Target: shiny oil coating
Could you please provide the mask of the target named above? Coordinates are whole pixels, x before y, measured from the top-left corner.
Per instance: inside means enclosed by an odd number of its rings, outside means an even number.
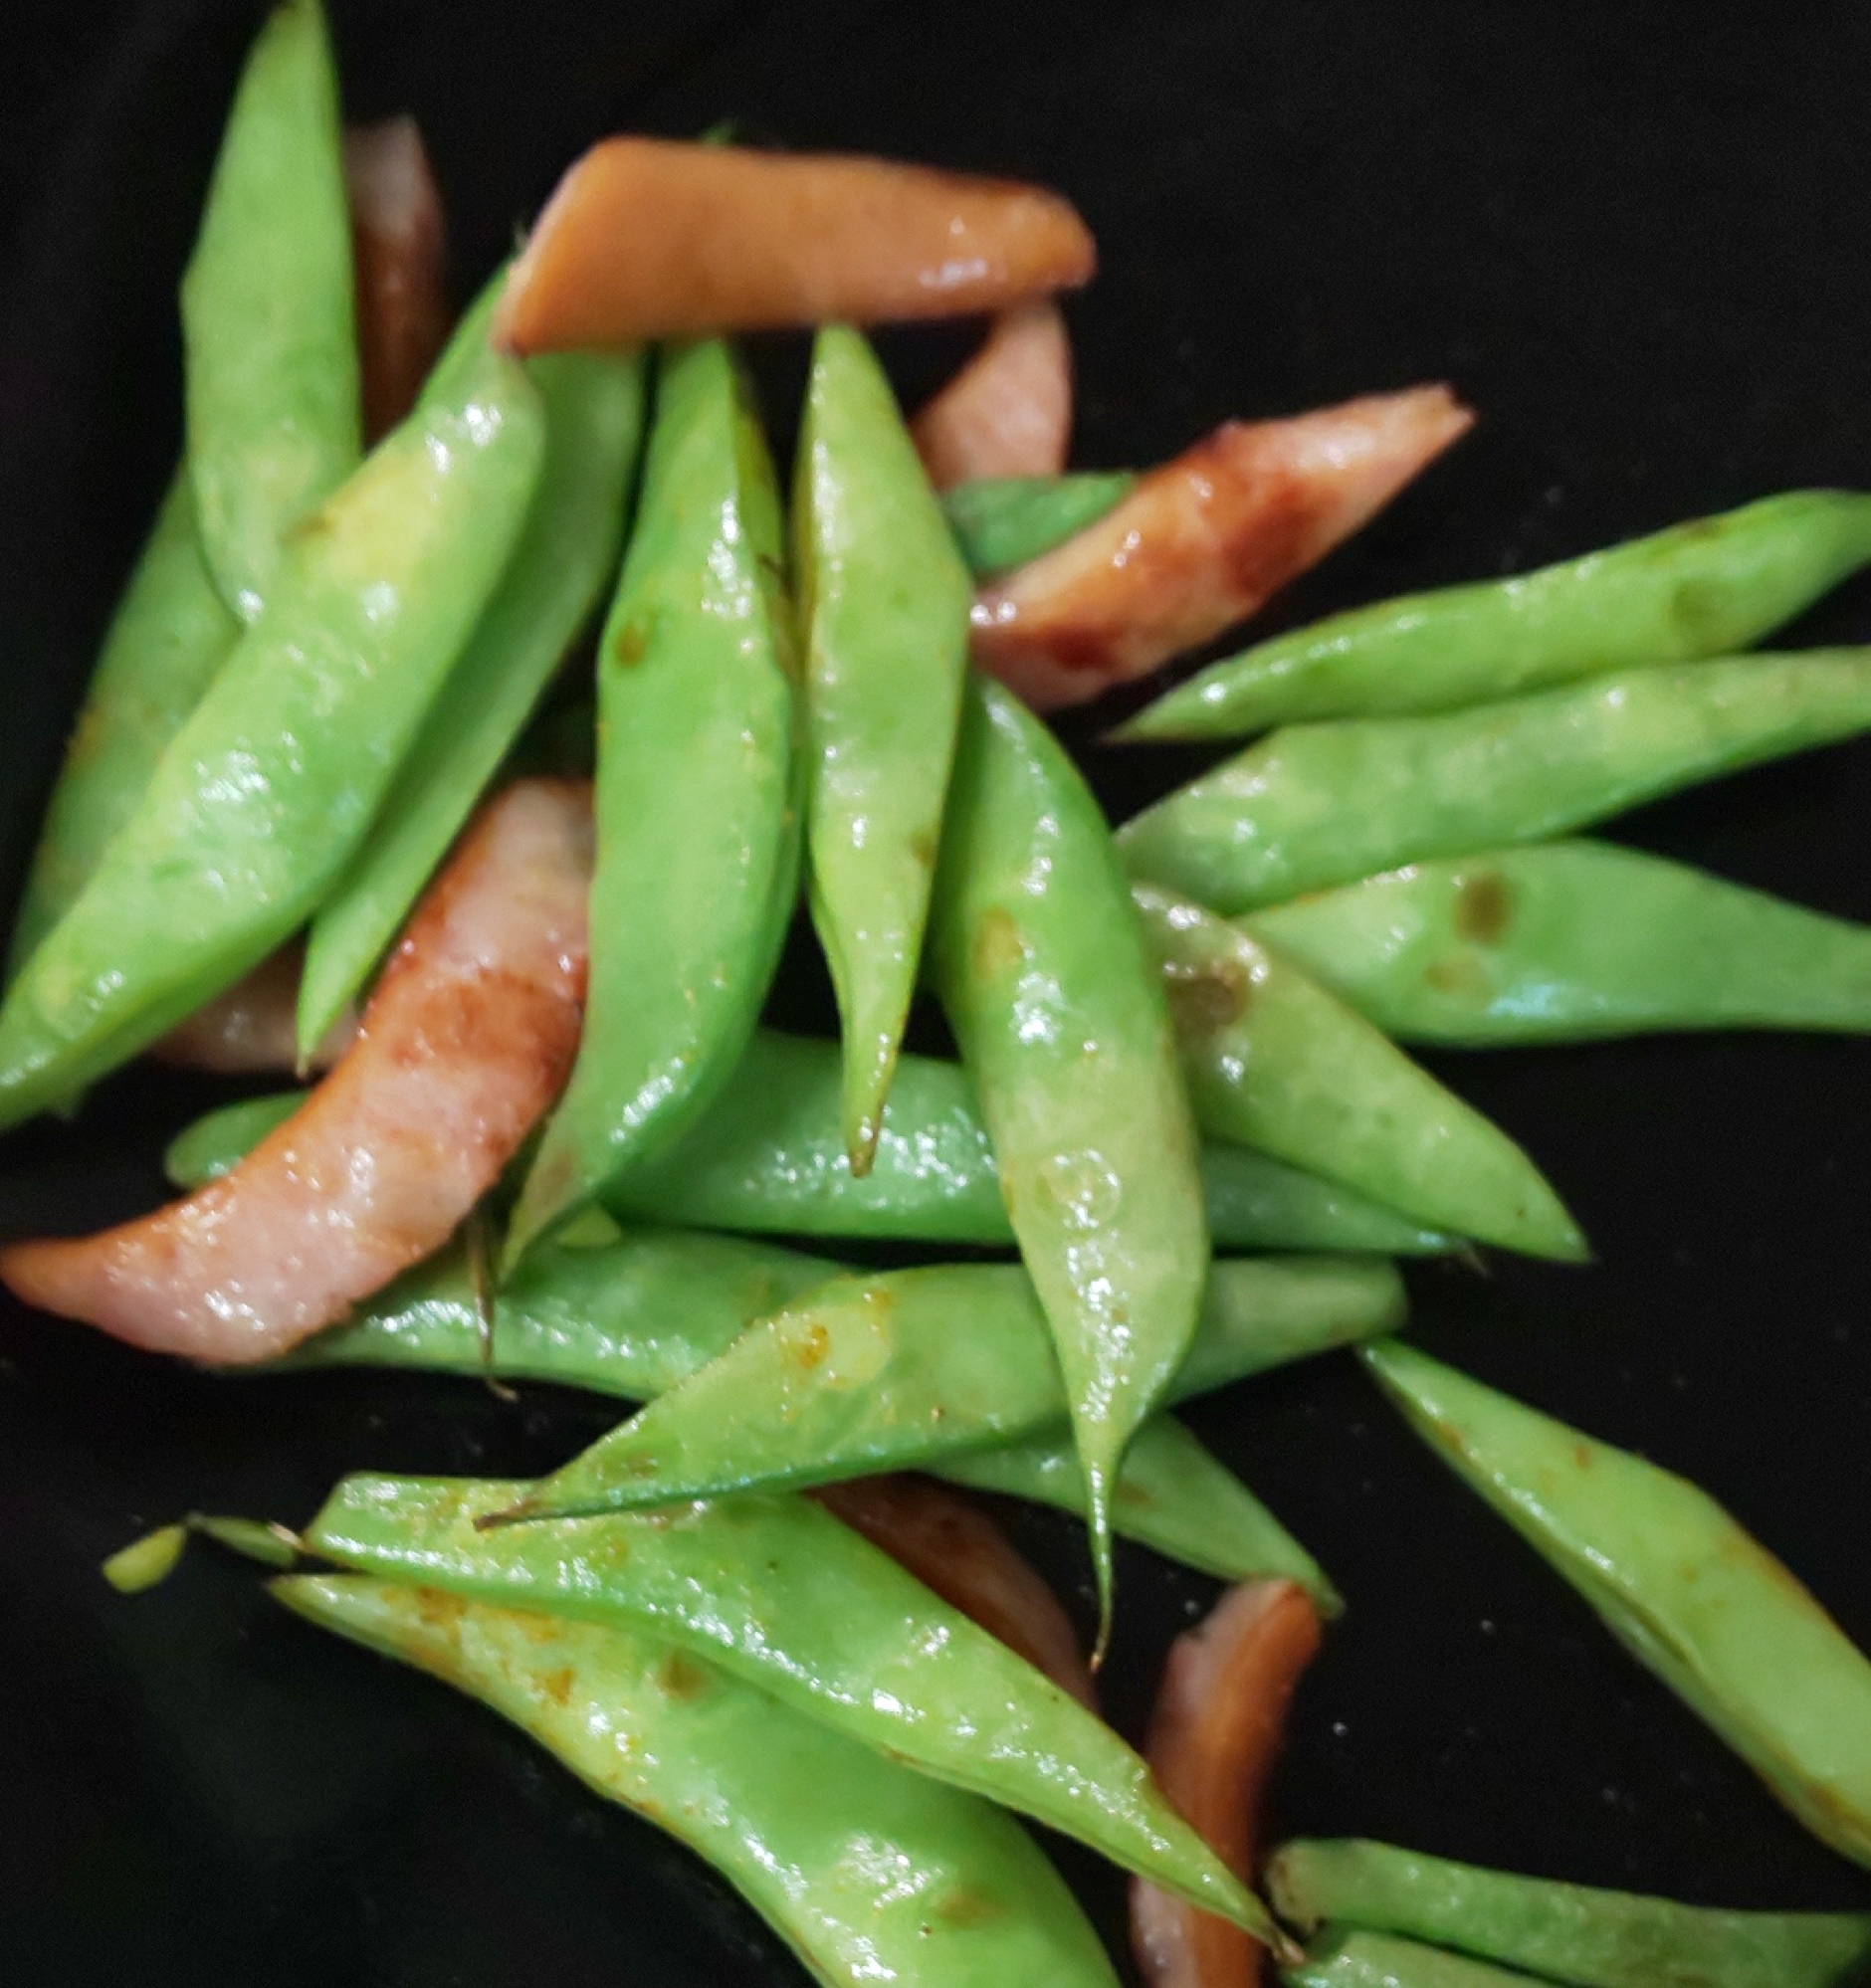
[[[1097,803],[1056,739],[1002,687],[972,677],[950,800],[932,930],[934,975],[992,1138],[1006,1209],[1057,1348],[1088,1491],[1088,1516],[1105,1617],[1110,1607],[1109,1497],[1126,1442],[1167,1386],[1194,1330],[1209,1251],[1194,1131],[1163,997]]]
[[[1135,486],[1138,478],[1130,472],[1088,472],[1050,477],[1009,477],[966,481],[942,493],[942,505],[968,565],[977,579],[993,578],[1043,554],[1107,514]]]
[[[1871,927],[1828,916],[1643,852],[1588,841],[1567,841],[1417,864],[1251,914],[1245,923],[1382,1029],[1403,1041],[1461,1046],[1561,1043],[1655,1031],[1746,1027],[1859,1032],[1871,1029]]]
[[[758,1233],[1012,1245],[987,1138],[964,1074],[953,1064],[912,1055],[901,1058],[877,1165],[862,1181],[851,1176],[839,1126],[840,1054],[834,1044],[759,1030],[722,1096],[665,1158],[630,1173],[606,1195],[620,1217]],[[1246,1148],[1210,1143],[1199,1154],[1212,1240],[1221,1248],[1358,1251],[1411,1256],[1445,1254],[1455,1243],[1358,1196]],[[164,1169],[174,1185],[187,1190],[216,1177],[295,1107],[300,1093],[289,1093],[218,1107],[183,1129],[165,1152]]]
[[[192,484],[185,463],[176,473],[109,625],[47,811],[12,935],[10,965],[15,973],[88,883],[111,837],[133,811],[166,747],[233,648],[240,627],[217,593],[201,553]]]
[[[644,376],[639,355],[542,358],[526,368],[544,403],[545,453],[525,521],[496,589],[399,771],[365,844],[312,920],[299,995],[298,1033],[302,1056],[314,1049],[387,951],[408,912],[507,755],[549,679],[615,573],[623,541],[626,499],[643,429]]]
[[[244,635],[163,756],[132,816],[109,845],[84,893],[12,986],[0,1015],[0,1123],[16,1123],[110,1070],[239,978],[307,919],[359,844],[407,748],[468,635],[515,539],[539,467],[542,423],[536,394],[517,363],[490,350],[467,326],[421,405],[298,534],[265,613]]]
[[[1170,892],[1139,885],[1134,897],[1161,964],[1191,1099],[1204,1132],[1254,1146],[1325,1177],[1337,1179],[1425,1223],[1525,1253],[1575,1262],[1588,1254],[1583,1237],[1534,1162],[1506,1134],[1438,1083],[1377,1030],[1270,947]]]
[[[1718,1910],[1661,1898],[1491,1871],[1371,1841],[1299,1841],[1282,1846],[1265,1868],[1270,1897],[1284,1918],[1307,1932],[1326,1922],[1405,1935],[1524,1969],[1578,1988],[1828,1988],[1871,1950],[1871,1918],[1863,1914]]]
[[[181,288],[188,449],[204,554],[225,602],[243,621],[252,622],[268,599],[283,556],[282,538],[349,476],[361,452],[360,383],[353,297],[352,237],[344,182],[336,72],[319,0],[284,0],[262,30],[243,73],[210,186],[202,227]]]
[[[1119,832],[1120,847],[1135,876],[1169,887],[1227,916],[1410,863],[1559,835],[1699,781],[1858,733],[1871,723],[1871,650],[1841,649],[1697,663],[1619,674],[1440,715],[1347,720],[1286,727],[1144,811]]]
[[[1626,1649],[1660,1677],[1758,1773],[1772,1793],[1819,1839],[1860,1864],[1871,1865],[1871,1665],[1795,1578],[1700,1488],[1654,1465],[1583,1435],[1392,1339],[1361,1349],[1365,1364],[1417,1433],[1572,1585]]]
[[[475,1519],[511,1509],[534,1488],[526,1483],[351,1477],[339,1485],[306,1536],[314,1550],[346,1566],[510,1606],[518,1604],[583,1620],[646,1625],[790,1704],[925,1771],[1029,1814],[1249,1927],[1267,1924],[1263,1909],[1167,1807],[1136,1753],[1079,1704],[806,1497],[753,1495],[660,1512],[478,1527]]]
[[[1133,717],[1115,735],[1124,739],[1227,738],[1294,721],[1437,710],[1614,670],[1685,661],[1743,650],[1796,614],[1871,557],[1871,497],[1846,492],[1804,491],[1784,494],[1529,573],[1401,597],[1336,615],[1212,664]]]
[[[330,1077],[231,1171],[183,1201],[90,1239],[13,1244],[0,1252],[0,1277],[20,1298],[152,1349],[237,1364],[283,1352],[443,1246],[489,1190],[558,1092],[576,1045],[582,1011],[590,847],[589,791],[580,783],[520,782],[489,804],[420,907],[368,1007],[355,1041]]]
[[[1422,1943],[1377,1933],[1334,1931],[1318,1944],[1303,1964],[1283,1971],[1280,1977],[1286,1988],[1527,1988],[1531,1977]]]
[[[780,578],[781,528],[772,468],[746,384],[728,345],[710,340],[663,355],[643,488],[620,582],[598,648],[597,866],[592,889],[593,945],[587,1029],[566,1094],[549,1122],[511,1222],[506,1257],[510,1269],[532,1240],[693,1123],[731,1073],[756,1022],[788,926],[796,886],[799,832],[795,636]]]
[[[647,1507],[753,1487],[798,1487],[913,1467],[1038,1434],[1065,1433],[1070,1406],[1047,1322],[1025,1271],[1013,1266],[952,1265],[840,1277],[805,1292],[750,1329],[705,1367],[541,1483],[528,1508],[558,1514]],[[1210,1272],[1189,1362],[1204,1385],[1220,1385],[1288,1359],[1397,1327],[1406,1313],[1402,1287],[1391,1266],[1350,1258],[1218,1261]],[[1185,1391],[1178,1374],[1166,1386],[1171,1398]]]
[[[869,1172],[921,958],[967,660],[971,582],[902,418],[888,380],[861,332],[830,325],[815,340],[798,455],[793,520],[804,664],[807,879],[811,912],[836,990],[845,1060],[843,1126],[854,1173]]]
[[[1115,1988],[1103,1947],[1058,1876],[1025,1831],[993,1806],[893,1763],[648,1631],[529,1615],[352,1576],[297,1577],[273,1583],[275,1597],[312,1622],[438,1677],[512,1720],[599,1793],[640,1813],[694,1849],[736,1887],[827,1988],[902,1979],[939,1988]]]

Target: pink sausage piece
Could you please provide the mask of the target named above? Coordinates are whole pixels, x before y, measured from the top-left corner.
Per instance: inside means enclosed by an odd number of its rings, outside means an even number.
[[[1349,537],[1473,424],[1473,416],[1442,384],[1358,399],[1290,419],[1253,423],[1230,422],[1146,477],[1105,518],[979,593],[972,611],[973,658],[1037,710],[1081,703],[1218,636]]]
[[[1046,300],[999,314],[979,352],[915,416],[911,433],[936,491],[979,479],[1056,476],[1064,470],[1069,448],[1073,408],[1072,354],[1065,321],[1056,304]]]
[[[559,1093],[579,1040],[586,967],[586,907],[592,836],[588,785],[535,779],[517,784],[483,810],[422,901],[378,983],[351,1048],[301,1108],[227,1175],[157,1213],[86,1239],[27,1242],[0,1251],[0,1278],[24,1302],[93,1324],[134,1345],[229,1365],[262,1360],[291,1348],[440,1247],[473,1208]]]
[[[1320,1646],[1321,1622],[1308,1596],[1293,1582],[1271,1579],[1232,1588],[1197,1628],[1177,1639],[1169,1654],[1143,1752],[1171,1804],[1240,1879],[1251,1883],[1262,1792],[1281,1745],[1287,1708],[1295,1686]],[[1266,1950],[1241,1929],[1135,1879],[1131,1895],[1133,1947],[1145,1988],[1247,1988],[1265,1978]]]

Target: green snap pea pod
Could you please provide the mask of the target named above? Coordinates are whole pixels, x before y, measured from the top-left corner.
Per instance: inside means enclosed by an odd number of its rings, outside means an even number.
[[[403,764],[362,849],[312,921],[299,996],[298,1033],[302,1056],[308,1059],[381,959],[520,732],[550,677],[618,567],[630,480],[643,430],[643,358],[633,354],[562,354],[535,359],[527,367],[545,408],[545,454],[525,524],[484,613]]]
[[[1282,1917],[1308,1933],[1325,1921],[1407,1936],[1506,1963],[1574,1988],[1828,1988],[1871,1951],[1871,1918],[1864,1914],[1716,1910],[1638,1894],[1500,1873],[1369,1841],[1298,1841],[1287,1844],[1269,1862],[1265,1875],[1270,1897]]]
[[[1006,1210],[1057,1346],[1088,1491],[1087,1516],[1101,1600],[1101,1645],[1111,1617],[1109,1498],[1125,1445],[1173,1375],[1195,1326],[1209,1248],[1194,1131],[1164,1000],[1098,804],[1052,733],[1000,685],[971,675],[931,923],[935,978],[991,1134]]]
[[[944,492],[940,500],[966,563],[976,579],[991,579],[1045,553],[1107,514],[1136,486],[1136,476],[1129,471],[973,480]]]
[[[425,1671],[487,1704],[540,1743],[596,1792],[645,1816],[697,1852],[735,1887],[826,1988],[857,1988],[880,1979],[925,1982],[932,1988],[997,1988],[1011,1980],[1046,1988],[1106,1988],[1116,1980],[1099,1940],[1054,1869],[1018,1824],[991,1805],[895,1764],[648,1632],[528,1615],[354,1576],[297,1576],[273,1582],[272,1593],[297,1614],[381,1654]]]
[[[843,1123],[853,1173],[869,1172],[918,972],[967,664],[972,586],[883,371],[863,334],[848,326],[828,326],[815,339],[799,450],[793,520],[804,651],[807,780],[805,837],[810,907],[836,991],[845,1061]]]
[[[243,621],[253,622],[273,589],[284,538],[349,476],[361,453],[360,389],[352,289],[353,257],[335,70],[320,0],[284,0],[264,26],[242,75],[209,190],[201,230],[181,287],[188,452],[205,560],[227,604]]]
[[[1227,738],[1294,721],[1439,710],[1610,671],[1687,661],[1747,649],[1871,559],[1871,496],[1816,489],[1786,493],[1526,574],[1396,598],[1331,617],[1210,665],[1134,716],[1114,734],[1125,740]]]
[[[1158,1413],[1140,1427],[1127,1452],[1112,1502],[1114,1530],[1185,1565],[1232,1583],[1276,1577],[1291,1579],[1307,1591],[1324,1617],[1338,1617],[1345,1604],[1319,1565],[1257,1497],[1174,1417]],[[1083,1474],[1069,1439],[1042,1439],[943,1459],[935,1473],[963,1487],[1050,1504],[1077,1515],[1085,1509]]]
[[[648,1229],[623,1231],[594,1211],[533,1250],[493,1296],[491,1318],[485,1318],[470,1254],[459,1244],[398,1281],[342,1321],[256,1372],[377,1364],[554,1383],[640,1401],[663,1394],[723,1352],[749,1326],[840,1272],[841,1266],[772,1245],[691,1231]]]
[[[263,615],[245,633],[159,762],[148,787],[78,899],[14,982],[0,1011],[0,1125],[69,1097],[230,985],[303,923],[349,860],[496,579],[519,528],[539,465],[542,426],[537,397],[522,369],[468,326],[469,348],[452,366],[448,390],[426,398],[298,535]]]
[[[798,1487],[916,1467],[965,1452],[1065,1429],[1070,1396],[1032,1281],[1018,1266],[950,1265],[841,1277],[804,1292],[735,1340],[721,1355],[538,1485],[526,1512],[554,1516],[654,1506],[745,1489]],[[1317,1352],[1398,1326],[1406,1311],[1404,1291],[1391,1265],[1360,1259],[1228,1259],[1212,1265],[1188,1355],[1165,1385],[1169,1398],[1233,1381],[1300,1351]]]
[[[133,811],[167,743],[194,707],[233,647],[240,626],[224,607],[203,562],[186,465],[176,473],[110,623],[46,815],[14,929],[10,968],[15,973],[77,897],[115,832]]]
[[[1475,1047],[1578,1041],[1664,1030],[1763,1028],[1871,1031],[1871,927],[1825,915],[1657,857],[1607,844],[1568,841],[1422,863],[1252,914],[1244,923],[1393,1037],[1412,1042]]]
[[[758,1031],[724,1095],[662,1161],[652,1161],[606,1191],[619,1217],[762,1233],[1006,1246],[1013,1242],[989,1146],[964,1078],[957,1066],[917,1056],[904,1056],[887,1109],[879,1165],[861,1181],[850,1174],[839,1128],[839,1054],[832,1044]],[[1208,1143],[1199,1152],[1211,1235],[1219,1248],[1350,1251],[1410,1256],[1445,1254],[1455,1243],[1361,1197],[1244,1147]],[[167,1177],[184,1192],[219,1176],[304,1101],[298,1092],[237,1102],[209,1112],[178,1134],[163,1157]]]
[[[1303,1964],[1283,1969],[1280,1978],[1289,1988],[1527,1988],[1532,1977],[1414,1941],[1362,1931],[1331,1934],[1310,1953]]]
[[[781,524],[771,463],[745,381],[728,344],[713,339],[665,351],[637,518],[598,654],[599,743],[595,791],[596,847],[586,1027],[568,1087],[544,1133],[512,1219],[505,1259],[510,1268],[534,1239],[694,1122],[731,1072],[753,1029],[786,931],[795,893],[799,831],[792,615],[780,587]]]
[[[1589,1438],[1392,1339],[1362,1349],[1371,1372],[1416,1432],[1572,1585],[1626,1649],[1655,1673],[1757,1772],[1774,1795],[1821,1840],[1860,1864],[1871,1865],[1871,1665],[1795,1578],[1700,1488],[1648,1462]]]
[[[932,1775],[1021,1810],[1270,1941],[1279,1939],[1264,1908],[1167,1805],[1141,1759],[1092,1713],[808,1498],[752,1495],[654,1513],[479,1527],[476,1522],[512,1509],[533,1488],[523,1483],[403,1480],[358,1475],[341,1482],[306,1536],[312,1549],[343,1565],[480,1599],[607,1624],[644,1625],[791,1705]]]
[[[1230,915],[1418,861],[1553,837],[1711,777],[1854,734],[1871,725],[1871,651],[1845,649],[1697,663],[1612,676],[1440,715],[1327,722],[1283,728],[1145,811],[1120,831],[1119,844],[1134,873]]]
[[[177,1565],[187,1543],[188,1527],[177,1521],[158,1528],[138,1537],[106,1558],[99,1570],[113,1589],[125,1595],[142,1592],[163,1582]]]
[[[1589,1254],[1582,1235],[1537,1166],[1505,1133],[1438,1083],[1368,1022],[1250,934],[1153,886],[1139,886],[1134,898],[1162,966],[1193,1108],[1205,1132],[1251,1145],[1377,1198],[1419,1221],[1535,1256],[1577,1262]]]

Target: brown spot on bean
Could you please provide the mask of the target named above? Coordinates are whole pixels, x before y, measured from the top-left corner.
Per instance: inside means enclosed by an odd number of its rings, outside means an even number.
[[[824,1323],[814,1322],[804,1332],[787,1336],[786,1347],[789,1359],[803,1371],[811,1371],[824,1360],[830,1348],[830,1334]]]
[[[914,831],[910,838],[910,850],[915,860],[924,868],[933,870],[937,856],[937,837],[933,829],[926,827]]]
[[[957,1885],[943,1894],[934,1907],[935,1917],[944,1925],[965,1929],[979,1927],[1004,1916],[1006,1908],[1002,1901],[966,1885]]]
[[[1027,949],[1018,926],[1010,914],[999,907],[992,907],[983,913],[976,926],[973,947],[973,967],[978,978],[992,980],[1017,971],[1026,961]]]
[[[1453,914],[1454,928],[1459,936],[1478,944],[1489,945],[1498,943],[1507,930],[1513,915],[1512,889],[1498,870],[1482,870],[1465,877],[1458,888]]]
[[[1210,1035],[1239,1024],[1251,1005],[1253,987],[1247,969],[1237,960],[1224,958],[1187,968],[1172,968],[1165,977],[1165,991],[1178,1033],[1197,1036]]]
[[[658,1667],[657,1682],[667,1696],[689,1702],[699,1697],[706,1689],[707,1681],[703,1670],[682,1651],[672,1650],[665,1655]]]
[[[611,647],[611,659],[623,668],[633,668],[642,661],[649,648],[650,632],[646,625],[636,620],[625,624],[619,631]]]
[[[562,1707],[568,1704],[575,1682],[574,1673],[570,1667],[563,1667],[542,1677],[539,1682],[541,1691],[555,1704]]]
[[[1443,956],[1431,962],[1424,970],[1424,983],[1438,993],[1461,999],[1486,998],[1489,992],[1487,980],[1478,963],[1467,954],[1457,953]]]

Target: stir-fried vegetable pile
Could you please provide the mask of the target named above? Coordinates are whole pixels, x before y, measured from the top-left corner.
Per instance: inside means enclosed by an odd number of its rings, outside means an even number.
[[[125,1548],[105,1570],[126,1591],[163,1577],[192,1528],[283,1569],[274,1590],[299,1615],[484,1697],[604,1794],[649,1814],[719,1868],[824,1982],[1106,1983],[1113,1965],[1017,1813],[1081,1840],[1133,1875],[1137,1960],[1151,1984],[1483,1984],[1536,1978],[1587,1988],[1821,1988],[1871,1951],[1871,1917],[1717,1912],[1449,1865],[1370,1843],[1292,1843],[1263,1865],[1256,1805],[1295,1683],[1345,1602],[1304,1547],[1168,1411],[1185,1397],[1348,1345],[1406,1419],[1826,1844],[1871,1865],[1871,1667],[1792,1577],[1697,1487],[1499,1395],[1407,1346],[1397,1258],[1491,1247],[1581,1264],[1589,1244],[1532,1158],[1398,1045],[1564,1043],[1652,1029],[1871,1027],[1871,931],[1578,834],[1637,802],[1871,727],[1871,651],[1749,652],[1871,555],[1871,496],[1795,491],[1539,572],[1362,607],[1212,662],[1128,718],[1118,738],[1252,741],[1115,831],[1041,711],[1087,702],[1222,637],[1383,506],[1473,420],[1441,385],[1220,428],[1153,470],[1070,474],[1071,350],[1055,296],[1093,274],[1091,235],[1057,195],[887,162],[615,137],[585,155],[450,334],[439,198],[409,120],[345,137],[318,0],[284,0],[247,64],[182,291],[187,446],[104,643],[18,916],[0,1030],[0,1125],[66,1106],[136,1055],[319,1081],[209,1113],[169,1149],[181,1201],[96,1237],[11,1243],[0,1276],[19,1297],[155,1351],[286,1374],[346,1363],[553,1381],[642,1406],[537,1482],[347,1477],[304,1531],[200,1515]],[[1114,1610],[1114,1533],[1234,1584],[1171,1655],[1143,1757],[1098,1717],[1095,1673]],[[1040,1499],[1084,1516],[1101,1609],[1089,1664],[1067,1615],[965,1490]],[[978,312],[991,320],[977,357],[909,421],[862,325]],[[733,334],[813,334],[791,485],[776,470]],[[831,975],[839,1042],[777,1034],[761,1018],[802,898]],[[903,1048],[921,999],[940,1005],[958,1061]],[[932,1246],[915,1268],[862,1269],[837,1250],[878,1239]]]

